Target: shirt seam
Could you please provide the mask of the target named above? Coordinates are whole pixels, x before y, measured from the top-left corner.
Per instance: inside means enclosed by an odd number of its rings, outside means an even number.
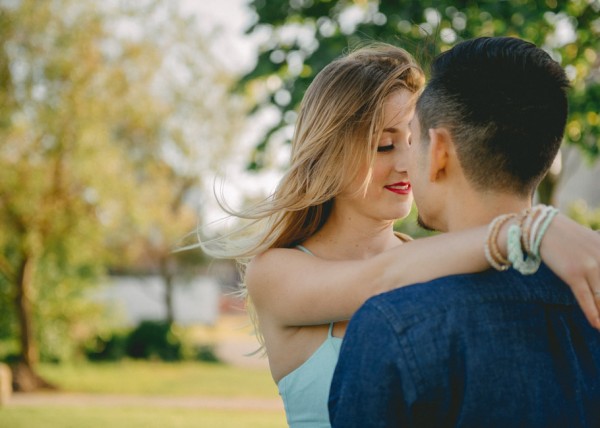
[[[415,395],[422,394],[424,390],[423,386],[424,380],[417,362],[416,355],[412,352],[412,348],[404,332],[399,332],[395,326],[393,318],[397,318],[392,314],[388,313],[383,306],[371,302],[373,308],[381,314],[384,320],[394,334],[397,343],[408,370],[400,370],[397,359],[392,359],[396,368],[401,376],[406,376],[409,380],[415,391]],[[403,391],[403,395],[406,396],[407,391]]]

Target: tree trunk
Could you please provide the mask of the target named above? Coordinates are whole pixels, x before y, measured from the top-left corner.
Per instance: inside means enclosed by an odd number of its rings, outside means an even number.
[[[21,334],[20,338],[21,346],[21,357],[24,363],[29,366],[33,366],[37,364],[38,360],[38,352],[34,337],[32,316],[31,293],[31,289],[33,277],[34,263],[31,257],[25,257],[18,270],[17,282],[16,305]]]
[[[166,289],[165,298],[165,302],[167,310],[167,322],[171,324],[174,322],[174,317],[173,294],[173,279],[170,274],[166,274],[164,277]]]
[[[17,290],[15,301],[20,329],[20,340],[21,350],[20,361],[13,368],[13,386],[16,391],[30,392],[39,389],[49,388],[53,389],[55,388],[37,374],[35,368],[39,359],[39,353],[35,338],[32,313],[31,294],[35,261],[31,256],[26,255],[17,272],[16,284]]]
[[[174,322],[175,315],[174,312],[173,293],[174,295],[174,281],[173,283],[174,276],[172,272],[170,258],[166,257],[167,258],[162,259],[160,265],[161,276],[162,276],[165,286],[165,305],[167,313],[166,317],[166,321],[171,324]]]

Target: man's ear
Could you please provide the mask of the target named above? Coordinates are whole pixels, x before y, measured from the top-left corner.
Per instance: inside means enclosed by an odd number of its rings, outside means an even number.
[[[433,129],[429,129],[429,171],[429,180],[432,182],[438,181],[446,176],[451,151],[453,147],[452,140],[449,131],[445,128],[437,128]]]

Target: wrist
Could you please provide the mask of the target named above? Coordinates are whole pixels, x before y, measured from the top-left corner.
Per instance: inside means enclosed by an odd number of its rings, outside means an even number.
[[[499,231],[498,239],[497,241],[499,250],[504,258],[508,258],[508,232],[509,228],[513,225],[519,225],[520,221],[517,217],[513,217],[502,225]]]
[[[511,267],[523,274],[531,274],[536,272],[541,262],[541,250],[543,239],[551,223],[558,212],[556,208],[540,204],[530,209],[526,209],[519,214],[506,214],[496,217],[490,224],[484,249],[486,258],[491,266],[497,270],[504,271]]]

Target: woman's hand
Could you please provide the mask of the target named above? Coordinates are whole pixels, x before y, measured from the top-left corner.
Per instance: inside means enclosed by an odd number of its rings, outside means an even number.
[[[560,213],[552,222],[542,241],[540,252],[543,260],[552,270],[558,276],[570,287],[590,323],[596,328],[600,330],[600,234],[575,222]]]

